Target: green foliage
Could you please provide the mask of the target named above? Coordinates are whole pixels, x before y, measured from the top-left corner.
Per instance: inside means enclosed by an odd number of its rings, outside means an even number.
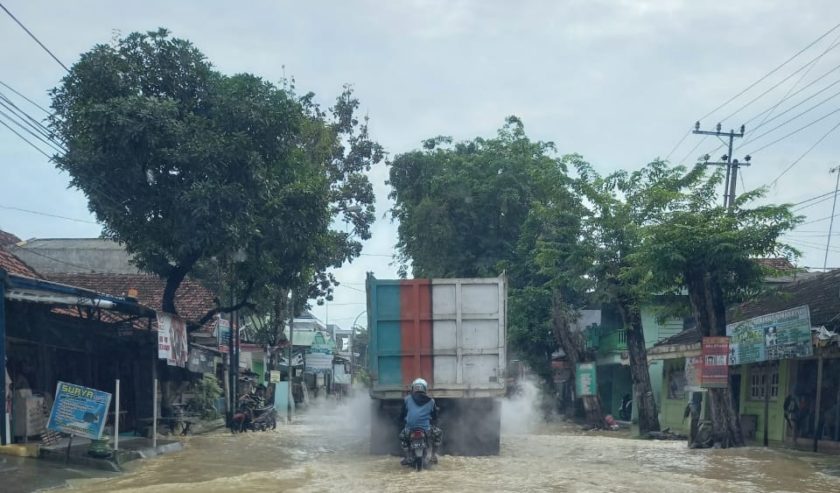
[[[781,236],[795,227],[803,219],[791,211],[789,205],[760,205],[750,208],[744,206],[764,196],[766,190],[760,189],[738,196],[734,210],[717,205],[715,190],[721,178],[718,174],[707,176],[699,168],[686,175],[688,189],[645,228],[642,247],[634,257],[639,267],[631,275],[645,276],[650,284],[650,289],[677,292],[687,286],[692,292],[698,280],[707,279],[715,290],[719,290],[726,305],[741,301],[756,294],[767,271],[756,262],[755,258],[774,257],[796,258],[797,250],[780,241]]]
[[[188,41],[171,37],[164,29],[144,34],[134,33],[112,45],[98,45],[84,55],[53,93],[51,128],[67,147],[67,153],[56,157],[57,166],[71,175],[71,184],[86,193],[90,209],[104,226],[105,236],[124,244],[141,268],[168,279],[162,308],[175,312],[174,293],[183,278],[201,263],[212,263],[208,269],[221,271],[227,279],[237,281],[235,296],[242,302],[267,285],[302,289],[316,296],[329,294],[333,281],[325,271],[357,256],[373,222],[373,191],[365,172],[384,157],[381,147],[369,138],[366,124],[353,115],[359,104],[348,87],[326,112],[314,103],[314,94],[296,95],[293,81],[277,86],[251,74],[224,75],[215,70],[203,54]],[[338,218],[353,226],[352,234],[332,230],[330,226]]]
[[[487,277],[507,273],[510,283],[509,336],[511,348],[544,376],[549,375],[550,356],[557,346],[551,332],[550,315],[553,290],[561,290],[570,301],[578,299],[574,283],[582,256],[578,246],[580,204],[570,190],[564,162],[555,156],[553,143],[533,141],[526,136],[522,122],[517,117],[509,117],[494,139],[481,138],[453,144],[450,138],[442,137],[426,140],[421,149],[396,156],[390,164],[391,197],[395,202],[391,216],[399,222],[399,250],[403,275],[407,275],[409,262],[416,277]]]
[[[424,148],[396,156],[390,164],[391,197],[395,202],[391,216],[399,222],[399,250],[405,275],[409,259],[415,277],[450,277],[497,276],[507,264],[514,262],[521,231],[535,204],[567,204],[570,199],[566,186],[567,180],[563,164],[551,154],[555,148],[552,143],[531,141],[525,134],[522,122],[515,117],[510,117],[495,139],[477,138],[471,141],[452,144],[449,138],[438,137],[424,142]]]
[[[218,412],[214,407],[217,399],[222,395],[223,391],[214,376],[205,374],[202,378],[193,383],[192,390],[193,396],[187,403],[186,407],[187,411],[198,414],[204,419],[215,419],[220,416]]]

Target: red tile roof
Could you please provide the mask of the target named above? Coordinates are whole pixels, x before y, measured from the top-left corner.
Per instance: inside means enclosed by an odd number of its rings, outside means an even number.
[[[128,289],[136,289],[138,302],[154,309],[159,310],[166,281],[156,275],[144,274],[86,273],[62,274],[49,274],[48,280],[118,296],[128,296]],[[177,292],[175,303],[180,315],[190,321],[196,322],[211,309],[215,308],[214,295],[211,291],[198,282],[189,278],[184,280]],[[204,329],[212,329],[212,321],[205,324]]]
[[[756,259],[756,262],[761,266],[780,271],[789,271],[796,270],[796,267],[787,259],[783,257],[779,258],[764,258]]]
[[[41,278],[41,276],[25,263],[13,254],[1,248],[0,249],[0,268],[11,274],[35,278]]]
[[[0,229],[0,247],[7,246],[7,245],[16,244],[23,241],[15,235],[4,231]]]

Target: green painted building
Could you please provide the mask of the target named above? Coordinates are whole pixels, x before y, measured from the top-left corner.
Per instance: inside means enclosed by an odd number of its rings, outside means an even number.
[[[617,311],[614,306],[606,305],[602,307],[601,324],[587,329],[586,334],[587,347],[595,351],[598,368],[598,392],[605,412],[617,417],[623,397],[627,395],[633,396],[632,382],[629,365],[626,334]],[[650,348],[659,341],[682,331],[684,327],[683,319],[669,319],[665,321],[658,320],[659,305],[646,305],[641,311],[646,347]],[[662,361],[657,361],[649,364],[649,373],[656,403],[660,404],[660,389],[662,385]],[[634,405],[634,418],[636,406]]]

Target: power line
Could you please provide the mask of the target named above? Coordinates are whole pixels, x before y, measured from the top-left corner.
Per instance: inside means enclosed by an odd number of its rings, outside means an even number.
[[[823,197],[823,198],[819,200],[813,201],[810,203],[796,208],[791,211],[796,212],[797,212],[811,207],[833,199],[833,197],[834,193],[829,194],[833,196]]]
[[[818,199],[829,196],[833,196],[835,192],[831,191],[826,193],[811,197],[796,203],[792,204],[793,207],[795,207],[808,202]]]
[[[0,7],[34,40],[66,71],[69,73],[70,71],[56,56],[53,52],[48,49],[32,32],[23,24],[0,2]]]
[[[44,112],[49,115],[53,114],[48,110],[44,108],[29,98],[22,94],[6,83],[0,80],[0,84],[31,104]]]
[[[665,157],[665,161],[668,161],[673,154],[679,147],[687,138],[692,133],[692,129],[690,128],[686,133],[677,143]]]
[[[42,135],[32,130],[4,111],[0,108],[0,116],[6,117],[6,119],[20,128],[25,132],[54,150],[54,151],[61,152],[61,150],[55,147],[55,144],[48,140]],[[2,105],[2,101],[0,101],[0,105]]]
[[[802,116],[816,109],[823,104],[836,97],[840,94],[840,90],[832,95],[818,103],[805,110],[790,118],[784,122],[768,130],[761,134],[746,141],[741,145],[746,145],[757,140],[759,140],[763,137],[773,132],[797,119]]]
[[[680,160],[678,164],[681,165],[688,159],[705,140],[707,136],[705,134],[690,151]]]
[[[782,99],[775,105],[755,115],[744,123],[748,124],[767,113],[772,111],[781,103],[793,98],[819,82],[840,68],[840,64],[833,67],[814,80],[795,92]]]
[[[839,112],[840,112],[840,108],[838,108],[833,111],[783,136],[763,146],[758,148],[753,151],[748,153],[751,155],[759,152],[800,132],[814,125]]]
[[[98,225],[98,223],[91,221],[75,218],[53,214],[44,212],[9,206],[4,205],[0,204],[0,209],[4,209],[49,217],[58,218],[62,219],[81,223],[94,224]]]
[[[775,185],[781,177],[785,175],[789,171],[815,148],[826,138],[837,129],[840,125],[840,121],[830,129],[798,158],[792,163],[769,184]]]
[[[720,121],[725,121],[732,117],[752,104],[777,88],[789,80],[794,76],[806,68],[811,67],[827,53],[837,47],[840,43],[834,43],[825,51],[797,69],[786,77],[769,88],[722,119]]]
[[[765,124],[770,116],[788,97],[791,93],[810,73],[817,65],[824,55],[830,51],[840,39],[839,35],[826,50],[810,64],[810,66],[794,84],[790,87],[782,98],[775,105],[771,107],[769,112],[762,120],[756,128],[760,128]]]
[[[750,90],[754,87],[762,82],[788,64],[838,28],[840,27],[840,24],[837,24],[789,58],[738,93],[730,98],[720,105],[699,119],[702,120],[710,116]]]
[[[50,160],[54,159],[50,156],[40,148],[31,142],[11,127],[4,121],[0,118],[0,123],[7,128],[16,135],[31,146]]]
[[[43,124],[38,120],[33,117],[24,110],[17,106],[13,101],[0,91],[0,103],[5,107],[20,117],[26,120],[30,126],[37,129],[40,133],[54,141],[57,141],[54,134]]]

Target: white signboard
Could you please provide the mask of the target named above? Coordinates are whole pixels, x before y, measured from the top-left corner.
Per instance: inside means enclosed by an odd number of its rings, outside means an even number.
[[[188,360],[188,341],[185,321],[180,317],[169,314],[157,312],[158,334],[158,355],[159,359],[166,359],[168,364],[171,366],[185,367]]]

